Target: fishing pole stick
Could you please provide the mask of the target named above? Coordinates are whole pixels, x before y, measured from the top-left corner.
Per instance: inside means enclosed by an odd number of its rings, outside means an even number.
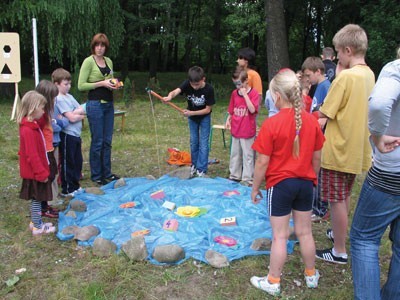
[[[170,101],[166,102],[164,101],[163,97],[158,94],[150,89],[151,88],[146,88],[146,91],[163,102],[168,105],[169,105],[175,109],[176,110],[183,114],[184,112],[185,111],[173,103],[169,102]]]

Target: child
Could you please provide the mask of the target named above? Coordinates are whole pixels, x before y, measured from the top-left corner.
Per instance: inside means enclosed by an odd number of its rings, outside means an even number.
[[[302,76],[306,77],[309,81],[311,85],[316,85],[316,86],[312,101],[311,110],[310,112],[317,111],[323,103],[329,89],[330,85],[330,81],[325,78],[325,67],[321,59],[317,57],[309,57],[302,63]]]
[[[307,287],[314,288],[318,287],[319,273],[315,268],[315,244],[312,234],[310,217],[313,197],[313,185],[317,185],[317,176],[320,164],[320,154],[324,139],[323,134],[315,117],[303,110],[300,83],[294,72],[288,69],[283,69],[271,80],[270,89],[276,107],[280,109],[279,113],[264,122],[253,146],[258,153],[251,196],[253,204],[259,203],[262,198],[260,187],[264,175],[266,182],[268,208],[273,234],[273,240],[271,248],[270,263],[268,276],[264,277],[253,276],[250,281],[256,287],[263,290],[272,295],[280,294],[280,278],[287,255],[286,247],[289,234],[289,226],[290,214],[293,214],[295,233],[300,243],[300,248],[305,268],[305,278]]]
[[[179,87],[169,93],[167,97],[164,97],[164,101],[169,101],[181,93],[187,96],[188,109],[184,110],[184,114],[188,119],[190,134],[190,142],[192,166],[191,167],[191,176],[205,177],[208,169],[209,143],[209,137],[211,125],[211,119],[212,105],[215,104],[214,91],[213,87],[209,84],[205,82],[205,75],[203,69],[197,65],[189,69],[188,74],[188,79],[183,82]]]
[[[232,92],[228,109],[229,115],[226,122],[226,128],[231,131],[232,139],[230,161],[229,169],[230,173],[229,179],[236,181],[241,181],[241,184],[248,186],[252,185],[254,170],[254,152],[251,147],[254,141],[256,133],[256,116],[258,111],[259,101],[259,95],[256,90],[248,86],[248,76],[247,71],[237,68],[233,74],[232,79],[237,88]]]
[[[332,61],[335,60],[335,54],[334,50],[330,47],[325,47],[322,52],[321,58],[325,67],[325,75],[327,79],[331,82],[335,79],[336,73],[336,64]]]
[[[44,114],[44,108],[46,104],[46,100],[42,95],[35,91],[28,91],[21,100],[21,105],[18,112],[17,119],[19,126],[20,143],[19,154],[20,175],[23,179],[20,194],[20,199],[31,200],[31,222],[29,227],[32,231],[32,235],[36,236],[55,232],[55,228],[52,223],[43,223],[41,215],[41,201],[50,201],[52,197],[51,186],[49,179],[50,172],[43,133],[37,122]]]
[[[253,88],[258,92],[259,96],[259,104],[260,102],[261,104],[263,91],[262,86],[262,82],[261,78],[259,74],[255,69],[254,63],[255,57],[255,52],[253,49],[249,48],[243,48],[238,51],[238,56],[237,63],[239,67],[248,72],[248,85]]]
[[[334,247],[323,250],[317,250],[316,257],[332,263],[346,264],[348,260],[346,249],[346,241],[348,222],[349,203],[352,188],[356,175],[368,170],[371,164],[371,147],[369,141],[368,120],[368,98],[372,91],[375,81],[374,74],[365,62],[365,56],[368,46],[368,41],[366,33],[359,25],[349,24],[338,31],[333,38],[333,43],[337,52],[339,63],[344,68],[334,81],[319,111],[319,116],[329,118],[325,131],[326,141],[322,153],[321,176],[321,197],[323,201],[330,202],[332,229],[327,229],[327,237],[334,243]]]
[[[59,202],[58,197],[59,193],[58,186],[58,177],[59,155],[58,147],[60,142],[60,131],[69,124],[69,120],[62,116],[55,105],[55,101],[58,94],[58,90],[57,86],[53,83],[47,80],[41,80],[35,90],[45,96],[47,103],[45,107],[45,112],[44,116],[48,116],[50,120],[52,130],[48,130],[50,134],[46,134],[46,128],[50,129],[48,125],[43,130],[46,142],[46,146],[49,155],[49,148],[51,149],[50,153],[53,158],[50,161],[50,157],[48,154],[50,162],[55,161],[55,177],[52,182],[52,186],[53,202]],[[44,210],[42,209],[43,215],[50,217],[53,211],[58,217],[58,212],[49,206],[47,207],[51,209]]]
[[[71,76],[69,72],[61,68],[58,68],[52,74],[52,80],[58,88],[59,93],[56,102],[56,106],[60,113],[69,120],[69,124],[65,127],[63,129],[60,134],[61,178],[61,185],[62,189],[61,196],[74,196],[76,192],[81,190],[79,182],[81,175],[83,160],[81,146],[81,138],[82,120],[84,117],[84,110],[75,99],[72,95],[68,93],[71,87]]]
[[[58,192],[58,188],[56,191],[53,187],[53,184],[55,181],[56,176],[58,172],[57,163],[54,146],[53,145],[53,135],[52,116],[54,112],[54,100],[58,93],[57,87],[51,82],[47,80],[43,80],[39,82],[36,88],[36,91],[43,95],[46,99],[45,112],[41,118],[37,121],[42,130],[44,137],[46,146],[47,156],[49,160],[50,172],[49,181],[52,182],[52,200],[57,200]],[[58,210],[55,209],[48,205],[48,203],[44,201],[41,202],[42,208],[42,215],[51,218],[58,218]]]
[[[311,107],[309,111],[314,112],[318,111],[320,107],[323,103],[327,94],[331,84],[329,80],[325,76],[325,67],[323,61],[318,57],[309,57],[302,63],[302,73],[304,77],[308,78],[311,84],[316,86],[313,98]],[[313,207],[312,222],[327,221],[329,218],[328,202],[322,201],[320,194],[320,186],[319,183],[315,190],[314,197]],[[320,119],[320,126],[322,121],[324,120],[326,125],[326,119]],[[324,124],[322,127],[324,132]],[[320,178],[318,181],[320,182]]]

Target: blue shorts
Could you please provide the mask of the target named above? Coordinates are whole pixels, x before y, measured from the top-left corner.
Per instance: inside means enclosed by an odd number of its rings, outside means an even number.
[[[303,211],[311,211],[312,207],[313,197],[313,182],[309,180],[300,179],[296,178],[290,178],[282,181],[267,190],[267,204],[268,208],[269,216],[282,216],[289,215],[292,210]]]

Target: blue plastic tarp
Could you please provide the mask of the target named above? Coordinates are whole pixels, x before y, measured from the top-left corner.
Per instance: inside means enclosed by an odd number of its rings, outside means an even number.
[[[267,211],[265,195],[263,200],[257,205],[251,202],[251,189],[229,180],[222,178],[196,178],[185,180],[166,175],[156,180],[152,180],[145,178],[125,178],[126,185],[114,189],[115,181],[102,187],[105,195],[95,195],[84,192],[77,194],[74,198],[84,201],[87,207],[86,212],[76,212],[76,218],[66,216],[71,207],[67,207],[66,211],[60,213],[57,237],[63,241],[73,239],[73,235],[66,235],[61,232],[65,227],[74,225],[80,227],[91,225],[96,226],[100,231],[99,235],[84,242],[79,241],[80,245],[92,246],[96,237],[100,237],[110,240],[116,244],[119,251],[123,243],[131,239],[131,234],[136,231],[148,229],[150,233],[144,236],[147,249],[149,254],[148,260],[155,264],[161,264],[151,257],[155,246],[177,244],[185,250],[185,257],[180,263],[191,257],[195,259],[206,263],[205,254],[207,250],[214,250],[226,256],[229,261],[252,255],[269,254],[269,251],[255,251],[250,248],[254,240],[260,238],[271,238],[272,232]],[[190,218],[176,215],[177,208],[182,206],[192,206],[200,208],[204,213],[199,216]],[[218,243],[213,239],[219,236],[230,237],[238,243],[234,246],[229,246]],[[164,222],[175,218],[178,222],[178,230],[173,232],[163,229]],[[236,217],[236,225],[230,226],[221,226],[220,219],[230,217]],[[175,202],[176,208],[172,211],[162,206],[165,201]],[[131,208],[121,208],[120,204],[135,201],[135,206]],[[154,199],[151,195],[159,190],[165,196],[161,199]],[[288,240],[287,247],[288,253],[293,252],[294,242]]]

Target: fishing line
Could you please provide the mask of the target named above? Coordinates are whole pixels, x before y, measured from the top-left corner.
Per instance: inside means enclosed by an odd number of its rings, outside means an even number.
[[[154,128],[156,139],[157,154],[159,173],[159,177],[161,177],[161,163],[159,151],[159,142],[158,137],[157,124],[155,116],[154,104],[152,100],[152,97],[150,92],[148,92],[148,94],[151,106],[152,113],[154,125]]]

